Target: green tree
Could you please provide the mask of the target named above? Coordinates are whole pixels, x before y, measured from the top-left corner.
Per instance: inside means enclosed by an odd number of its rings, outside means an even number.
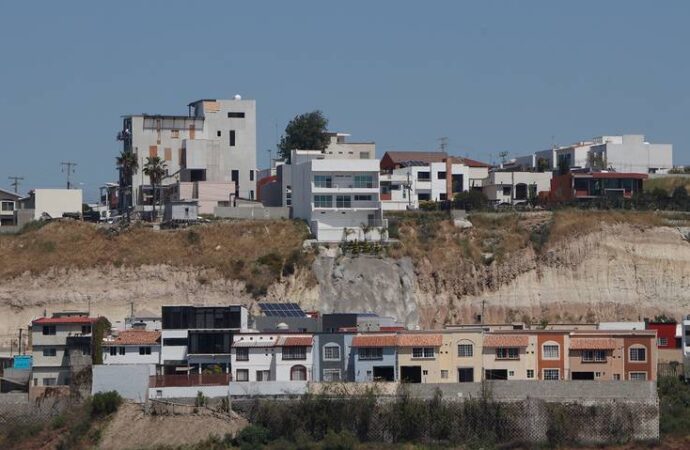
[[[537,171],[540,172],[544,172],[550,170],[549,163],[545,158],[541,157],[537,159]]]
[[[156,212],[156,204],[160,202],[160,190],[163,178],[166,174],[166,162],[157,156],[152,157],[147,157],[143,170],[144,174],[149,177],[153,190],[153,203],[154,217]],[[157,192],[159,196],[156,196]]]
[[[321,111],[318,110],[299,115],[292,119],[288,124],[278,146],[280,157],[289,162],[291,151],[297,149],[323,150],[328,146],[330,138],[327,133],[328,120]]]
[[[138,160],[136,154],[130,151],[123,150],[120,155],[116,157],[116,167],[118,168],[120,181],[119,185],[120,207],[126,211],[128,222],[130,217],[130,212],[132,192],[132,178],[138,169]]]
[[[686,187],[681,185],[675,188],[672,193],[672,200],[676,208],[682,210],[687,210],[690,206],[689,196]]]
[[[471,190],[455,194],[454,199],[454,204],[455,208],[464,209],[468,211],[475,210],[482,210],[487,208],[488,204],[488,197],[483,192],[473,189]]]

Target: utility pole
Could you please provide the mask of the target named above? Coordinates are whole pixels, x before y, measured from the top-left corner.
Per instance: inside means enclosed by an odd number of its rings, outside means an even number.
[[[445,152],[447,151],[448,143],[448,138],[446,137],[440,137],[439,139],[438,137],[439,143],[440,151]]]
[[[13,182],[9,185],[13,186],[14,190],[14,193],[18,193],[18,189],[21,181],[25,179],[23,177],[15,176],[9,176],[11,177],[7,177]]]
[[[273,169],[273,165],[272,150],[271,148],[268,148],[267,151],[269,154],[269,175],[271,175],[270,170]]]
[[[73,172],[74,174],[74,169],[77,165],[77,163],[69,161],[65,162],[61,162],[60,164],[62,167],[62,173],[66,172],[67,184],[67,189],[71,188],[70,176]]]

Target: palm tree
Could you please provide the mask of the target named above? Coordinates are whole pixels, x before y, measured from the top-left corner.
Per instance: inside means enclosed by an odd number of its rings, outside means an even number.
[[[143,170],[145,175],[149,176],[151,184],[153,189],[154,219],[156,214],[156,188],[158,185],[159,197],[159,203],[160,201],[160,188],[163,178],[166,174],[166,162],[157,156],[152,157],[147,157]]]
[[[132,178],[138,169],[138,160],[136,154],[130,151],[123,150],[120,155],[116,157],[116,165],[120,173],[120,199],[119,203],[120,207],[126,211],[127,217],[127,221],[129,221],[130,213],[132,190]]]

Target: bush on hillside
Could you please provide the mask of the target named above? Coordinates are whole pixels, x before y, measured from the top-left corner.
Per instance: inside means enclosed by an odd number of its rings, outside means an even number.
[[[96,417],[105,416],[116,412],[123,401],[122,397],[115,391],[111,391],[107,392],[97,393],[91,398],[91,416]]]

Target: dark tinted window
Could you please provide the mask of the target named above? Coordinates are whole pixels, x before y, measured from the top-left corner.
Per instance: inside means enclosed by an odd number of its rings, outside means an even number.
[[[188,342],[186,338],[167,338],[163,340],[163,345],[166,346],[186,346]]]
[[[227,114],[228,118],[243,118],[245,117],[245,113],[243,112],[228,112]]]
[[[189,332],[189,346],[188,353],[193,354],[207,354],[230,353],[231,337],[231,333],[227,332],[222,332],[205,331],[201,332]]]
[[[162,307],[163,325],[163,329],[201,329],[240,328],[241,324],[241,311],[239,307],[191,307],[187,306],[173,307]]]

